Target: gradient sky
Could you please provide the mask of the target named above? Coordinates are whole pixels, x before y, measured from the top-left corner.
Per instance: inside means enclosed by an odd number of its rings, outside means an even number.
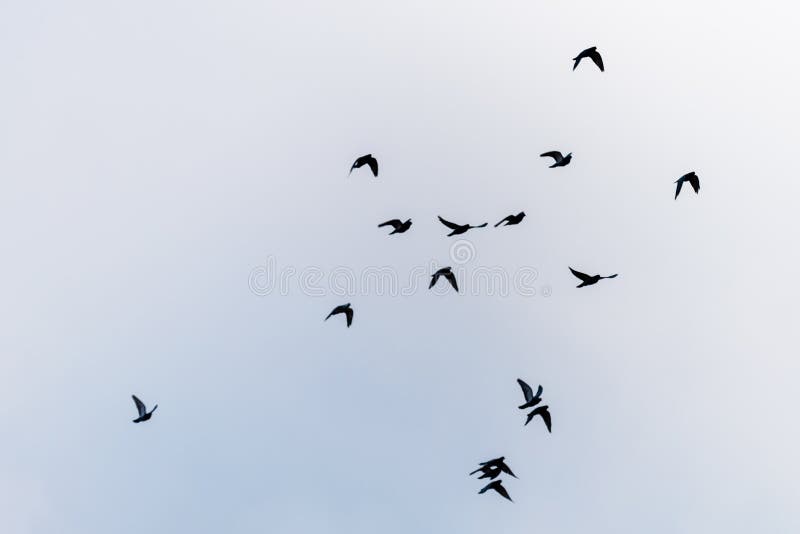
[[[796,67],[798,6],[786,1],[741,2],[339,1],[56,1],[0,2],[0,397],[0,531],[10,534],[415,533],[797,533],[800,529],[800,431],[798,427],[798,239],[800,76]],[[522,209],[529,215],[521,226],[466,234],[477,255],[465,267],[536,268],[536,296],[435,293],[422,288],[407,296],[359,294],[308,296],[297,289],[258,297],[247,287],[250,274],[272,256],[281,270],[389,267],[403,277],[415,267],[449,263],[452,241],[434,217],[490,224]],[[466,476],[476,462],[503,454],[520,479],[505,481],[515,503],[476,493],[482,483]],[[552,436],[540,424],[523,427],[517,376],[543,386],[554,417]],[[577,291],[567,265],[593,273],[620,273],[619,278]],[[354,158],[371,151],[381,162],[381,179],[347,171]],[[593,44],[605,55],[605,74],[589,63],[572,72],[572,56]],[[375,224],[392,217],[415,219],[410,233],[389,238]],[[131,392],[159,408],[151,422],[135,426]],[[336,305],[350,300],[357,310],[353,328],[323,317]],[[554,148],[575,153],[570,167],[550,170],[538,154]],[[673,200],[674,180],[694,169],[703,187]]]

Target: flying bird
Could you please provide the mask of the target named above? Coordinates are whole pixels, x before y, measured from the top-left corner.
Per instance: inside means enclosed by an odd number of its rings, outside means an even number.
[[[508,493],[502,484],[502,480],[494,480],[488,484],[477,493],[482,494],[489,490],[495,490],[499,494],[510,501],[513,502]]]
[[[525,212],[520,212],[516,215],[509,215],[493,226],[497,227],[506,222],[505,226],[512,225],[516,225],[520,223],[525,216]]]
[[[151,419],[153,412],[157,409],[158,405],[155,405],[151,411],[147,412],[145,404],[138,398],[134,395],[132,395],[132,398],[135,403],[138,413],[138,417],[132,421],[135,423],[139,423]]]
[[[551,432],[551,416],[547,405],[543,405],[535,409],[527,415],[527,419],[524,425],[527,425],[532,419],[538,415],[541,416],[547,428],[548,432]]]
[[[359,168],[367,164],[371,170],[374,177],[378,177],[378,162],[371,154],[367,154],[356,159],[351,168],[350,173],[355,169]]]
[[[482,228],[487,226],[487,222],[480,225],[474,226],[468,224],[462,225],[457,224],[451,222],[444,219],[440,216],[438,216],[439,221],[444,225],[452,230],[447,236],[452,236],[462,234],[473,228]]]
[[[533,390],[527,383],[522,380],[518,378],[517,381],[521,388],[526,402],[518,407],[520,409],[524,409],[531,408],[535,406],[541,402],[541,397],[543,390],[542,385],[539,385],[536,395],[533,394]]]
[[[571,162],[572,154],[571,152],[564,156],[558,151],[550,151],[539,155],[542,157],[551,157],[556,161],[548,168],[553,168],[566,166]]]
[[[591,58],[600,70],[602,72],[604,71],[604,67],[602,58],[599,52],[597,52],[597,47],[593,46],[583,51],[577,56],[573,58],[574,64],[573,71],[576,69],[582,59],[587,58]]]
[[[409,219],[404,222],[398,219],[393,219],[380,224],[377,227],[392,226],[393,230],[389,235],[406,232],[410,228],[412,224],[411,219]]]
[[[491,466],[483,466],[469,474],[471,475],[480,472],[482,473],[479,479],[490,478],[488,479],[493,480],[500,475],[502,471],[499,467]]]
[[[503,472],[515,478],[518,478],[504,462],[504,457],[500,457],[478,464],[482,466],[469,474],[472,475],[480,471],[487,469],[498,468]]]
[[[675,196],[676,200],[682,188],[683,183],[688,181],[694,190],[696,194],[699,193],[700,185],[699,178],[694,171],[684,175],[675,182],[677,185]]]
[[[337,306],[331,311],[325,319],[326,322],[331,316],[343,313],[346,315],[346,320],[348,329],[351,326],[353,318],[354,311],[351,307],[350,303],[345,304]]]
[[[455,276],[450,267],[449,266],[440,269],[433,274],[429,285],[429,289],[432,289],[442,275],[449,282],[454,289],[458,292],[458,288]]]
[[[618,274],[614,274],[609,276],[592,275],[588,275],[575,270],[570,267],[569,268],[574,276],[581,280],[581,284],[575,287],[579,288],[595,284],[602,279],[609,279],[614,278],[618,276]]]

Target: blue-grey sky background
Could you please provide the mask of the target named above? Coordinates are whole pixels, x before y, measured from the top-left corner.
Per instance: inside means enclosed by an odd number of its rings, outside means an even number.
[[[0,2],[0,423],[0,531],[11,534],[399,533],[795,533],[800,531],[800,433],[797,422],[798,344],[798,91],[796,6],[792,3],[455,1],[53,1]],[[435,294],[423,288],[406,297],[368,294],[308,296],[295,288],[286,294],[256,295],[247,287],[250,273],[272,257],[282,268],[391,267],[401,276],[420,265],[447,264],[452,243],[434,217],[490,224],[522,209],[529,215],[521,226],[467,233],[477,257],[463,267],[535,268],[537,295]],[[475,495],[482,483],[466,476],[476,462],[504,454],[520,479],[505,481],[515,505],[493,495]],[[541,385],[553,414],[552,436],[538,423],[524,428],[516,377]],[[593,273],[620,272],[619,278],[577,291],[567,265]],[[354,158],[371,151],[381,162],[381,179],[347,171]],[[605,74],[588,62],[572,73],[571,57],[593,44],[605,55]],[[160,407],[152,421],[135,426],[131,392]],[[410,233],[389,238],[375,224],[392,217],[415,219]],[[354,326],[322,320],[332,307],[350,300],[356,309]],[[551,170],[537,154],[554,148],[575,153],[570,167]],[[703,188],[673,200],[674,180],[694,169]]]

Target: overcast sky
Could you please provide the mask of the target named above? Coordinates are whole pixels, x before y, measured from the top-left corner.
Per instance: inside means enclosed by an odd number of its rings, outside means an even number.
[[[0,531],[10,534],[427,533],[795,533],[800,531],[798,263],[800,75],[797,66],[799,8],[791,2],[493,1],[345,1],[32,0],[0,3],[0,369]],[[331,274],[381,268],[406,284],[411,274],[450,264],[464,277],[462,295],[420,287],[397,295],[358,283],[345,295],[331,286]],[[502,454],[519,478],[504,481],[515,503],[477,492],[484,483],[466,476],[476,463]],[[516,377],[541,385],[554,418],[551,436],[539,421],[525,427]],[[488,267],[512,277],[521,270],[535,274],[505,296],[470,283],[470,273]],[[466,233],[468,257],[458,261],[436,216],[491,227]],[[283,292],[254,289],[253,274],[315,272],[312,295],[293,277]],[[571,57],[593,44],[604,54],[605,74],[586,61],[573,73]],[[579,291],[567,267],[619,277]],[[538,154],[552,149],[575,153],[570,167],[550,170]],[[381,161],[379,180],[363,169],[347,175],[352,160],[368,152]],[[151,421],[135,426],[132,393],[159,407]],[[411,217],[411,231],[391,238],[375,226],[386,219]],[[700,195],[686,187],[676,202],[673,181],[691,170],[701,177]],[[326,313],[346,301],[356,308],[352,329]],[[529,216],[518,226],[495,230],[491,224],[523,209]]]

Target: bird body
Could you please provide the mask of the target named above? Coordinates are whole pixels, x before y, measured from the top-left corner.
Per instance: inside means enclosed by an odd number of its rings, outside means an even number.
[[[614,274],[609,276],[592,275],[588,275],[575,270],[570,267],[570,270],[574,276],[581,280],[581,284],[575,287],[580,288],[595,284],[603,279],[609,279],[614,278],[618,276],[618,274]]]
[[[450,236],[459,235],[464,233],[471,229],[477,228],[481,228],[486,227],[488,223],[485,223],[475,226],[467,224],[461,225],[448,221],[444,219],[440,216],[437,216],[440,222],[447,227],[451,229],[451,232],[447,235]]]
[[[554,159],[554,162],[549,168],[563,167],[568,165],[571,162],[572,154],[571,152],[564,157],[560,151],[550,151],[540,154],[540,157],[550,157]]]
[[[494,490],[503,497],[512,502],[513,502],[509,495],[507,491],[502,484],[502,480],[494,480],[488,484],[477,493],[482,494],[489,490]]]
[[[409,219],[404,222],[398,219],[393,219],[380,224],[377,227],[392,226],[393,230],[389,235],[406,232],[410,228],[412,224],[411,219]]]
[[[469,474],[471,475],[483,470],[496,468],[505,473],[517,479],[516,475],[515,475],[504,461],[505,459],[504,457],[500,457],[478,464],[482,466]]]
[[[692,187],[696,194],[698,194],[700,189],[699,178],[694,171],[684,175],[675,182],[677,185],[675,195],[675,199],[677,199],[679,194],[681,191],[683,183],[688,181]]]
[[[451,285],[458,293],[458,288],[456,279],[451,267],[448,266],[440,269],[433,274],[429,285],[429,289],[433,288],[436,283],[438,282],[439,278],[443,276]]]
[[[354,169],[357,169],[367,164],[375,177],[379,176],[378,175],[378,162],[371,154],[367,154],[356,159],[352,165],[350,171],[350,175]]]
[[[604,72],[604,67],[602,58],[600,54],[597,50],[597,46],[593,46],[584,50],[577,56],[572,60],[575,62],[573,67],[573,71],[576,69],[582,59],[587,58],[591,58],[593,62],[597,65],[601,72]]]
[[[331,311],[325,319],[326,322],[331,316],[339,314],[345,314],[346,318],[347,327],[349,328],[351,326],[354,312],[352,308],[350,303],[345,304],[337,306]]]
[[[135,403],[138,413],[138,417],[132,421],[135,423],[139,423],[141,422],[148,421],[152,416],[153,412],[157,409],[158,405],[155,405],[152,410],[148,413],[145,405],[139,398],[132,394],[132,398]]]
[[[525,424],[526,426],[536,415],[541,416],[547,428],[548,432],[551,432],[551,417],[548,405],[544,405],[535,409],[528,414]]]
[[[539,384],[536,395],[533,394],[533,390],[527,383],[522,380],[518,378],[517,381],[521,388],[526,402],[518,407],[520,409],[524,409],[531,408],[535,406],[541,402],[541,397],[543,390],[542,386]]]
[[[506,223],[505,226],[512,225],[516,225],[520,223],[525,216],[525,212],[520,212],[516,215],[509,215],[493,226],[497,227],[501,225],[501,224]]]

